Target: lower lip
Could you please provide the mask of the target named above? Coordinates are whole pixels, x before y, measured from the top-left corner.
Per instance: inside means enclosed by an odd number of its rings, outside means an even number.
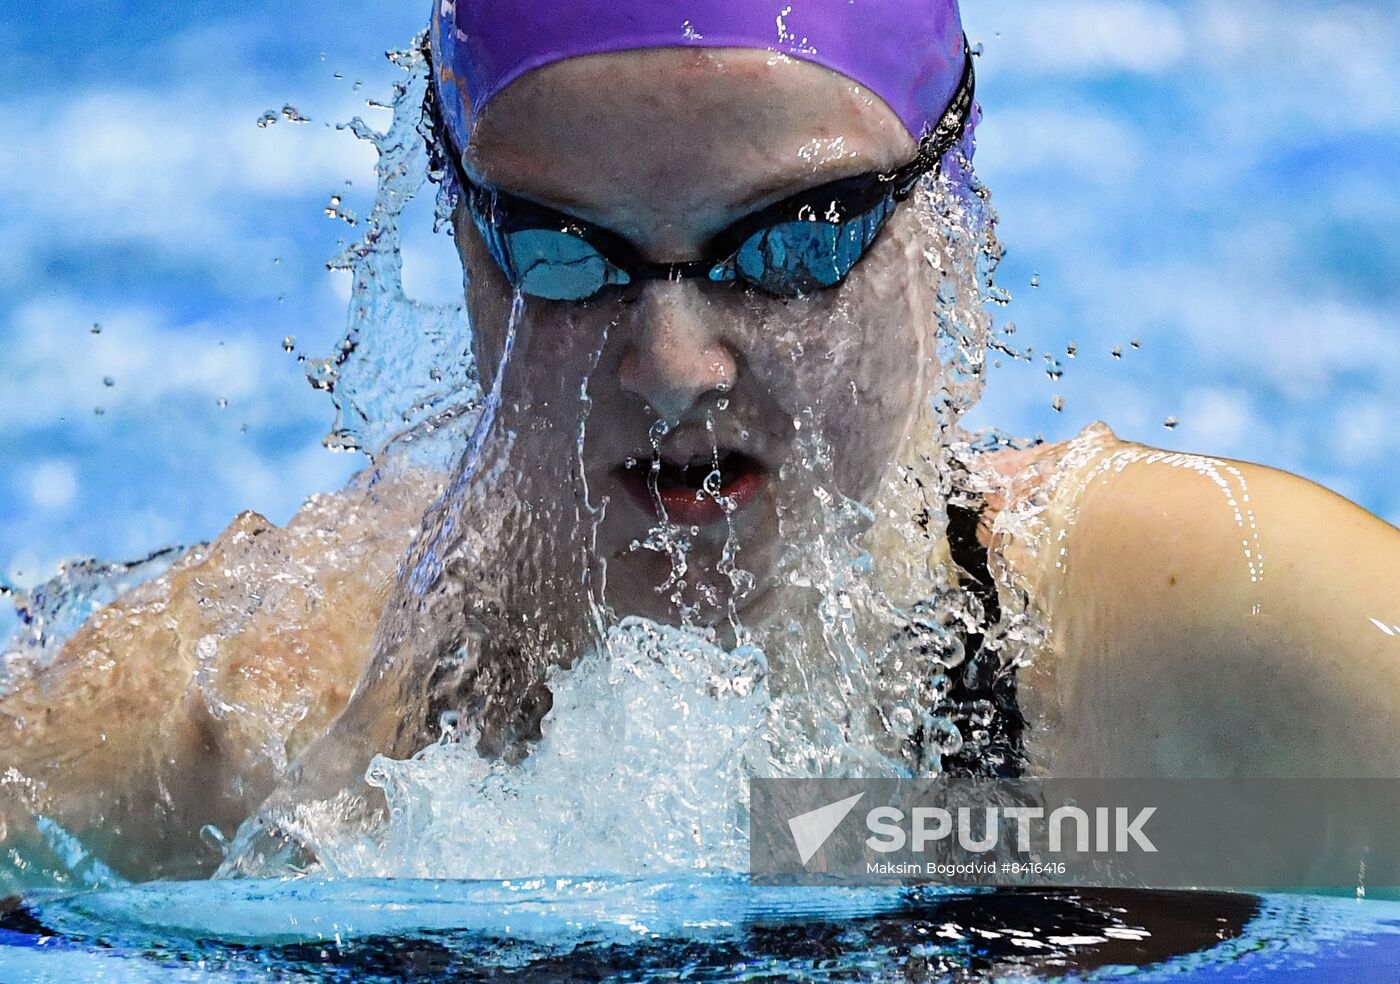
[[[734,504],[729,513],[715,497],[698,493],[695,489],[684,486],[659,486],[654,494],[647,473],[637,469],[620,469],[620,479],[631,495],[643,509],[662,519],[659,510],[664,509],[666,519],[679,525],[701,526],[724,521],[726,516],[739,512],[755,499],[768,481],[767,471],[756,465],[751,465],[719,490],[718,497]]]

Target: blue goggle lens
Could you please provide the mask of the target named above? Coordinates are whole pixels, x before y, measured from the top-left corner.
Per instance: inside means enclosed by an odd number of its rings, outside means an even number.
[[[794,296],[835,286],[847,276],[872,244],[896,205],[892,198],[884,198],[872,209],[845,222],[799,220],[781,223],[759,230],[745,240],[730,262],[738,276],[770,293],[781,296]]]
[[[577,301],[591,297],[607,286],[627,284],[631,279],[627,272],[614,265],[589,243],[565,231],[546,229],[528,229],[502,233],[487,222],[477,221],[493,258],[512,284],[526,294],[548,300]]]

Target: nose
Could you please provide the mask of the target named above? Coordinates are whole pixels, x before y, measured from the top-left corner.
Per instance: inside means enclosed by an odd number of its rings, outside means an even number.
[[[674,424],[705,395],[713,391],[727,392],[736,382],[737,368],[736,357],[718,330],[718,313],[695,284],[662,282],[645,285],[640,299],[630,307],[631,334],[618,371],[621,388],[643,399],[660,418]]]

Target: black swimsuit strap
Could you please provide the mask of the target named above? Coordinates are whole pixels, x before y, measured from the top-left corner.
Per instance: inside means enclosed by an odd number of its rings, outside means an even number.
[[[1003,667],[997,651],[984,650],[985,633],[971,632],[964,637],[965,661],[949,673],[951,684],[944,708],[964,735],[964,749],[943,758],[943,774],[956,777],[1018,778],[1024,773],[1024,716],[1018,704],[1015,666]],[[946,534],[953,563],[966,577],[965,587],[982,605],[984,627],[996,626],[1002,615],[995,581],[990,570],[988,553],[978,540],[978,528],[985,505],[978,499],[975,507],[962,506],[950,501],[947,506],[948,520]],[[973,737],[969,711],[974,703],[990,704],[993,714],[985,727],[986,737],[979,741]]]

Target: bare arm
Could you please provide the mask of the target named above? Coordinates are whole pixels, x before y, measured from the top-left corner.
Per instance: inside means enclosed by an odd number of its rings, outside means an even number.
[[[1019,561],[1049,616],[1051,650],[1024,672],[1027,707],[1040,724],[1031,747],[1035,772],[1068,776],[1400,776],[1400,531],[1312,481],[1247,463],[1157,451],[1109,437],[1062,470],[1030,556]]]
[[[279,779],[287,762],[320,733],[344,704],[361,670],[397,566],[434,484],[420,477],[313,498],[284,529],[246,512],[209,546],[190,552],[164,576],[127,594],[88,619],[49,666],[23,674],[0,707],[0,846],[35,843],[34,814],[50,817],[123,875],[142,878],[191,876],[211,871],[219,856],[199,843],[199,830],[209,823],[230,834]]]

